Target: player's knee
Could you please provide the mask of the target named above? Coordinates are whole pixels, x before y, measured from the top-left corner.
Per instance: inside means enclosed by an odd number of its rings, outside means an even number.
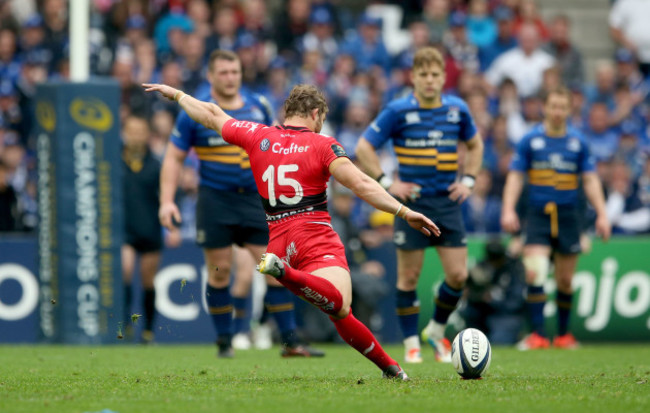
[[[557,290],[563,293],[568,294],[572,293],[572,277],[557,277],[556,281],[557,285]]]
[[[415,269],[403,269],[398,275],[398,288],[402,290],[409,291],[413,290],[417,287],[419,276],[419,270]]]
[[[463,288],[465,284],[468,277],[468,274],[466,270],[458,270],[445,274],[445,280],[448,285],[453,288],[459,290]]]
[[[229,265],[219,267],[215,267],[211,268],[208,264],[208,276],[211,283],[219,283],[217,284],[229,283],[230,279],[230,275],[231,269]]]
[[[523,259],[524,266],[526,270],[526,279],[528,284],[534,286],[543,286],[547,278],[550,266],[550,263],[548,257],[540,255],[535,255],[531,256],[525,257]]]
[[[339,310],[332,314],[329,316],[333,319],[342,319],[346,317],[350,314],[350,306],[343,306],[343,307],[339,309]]]

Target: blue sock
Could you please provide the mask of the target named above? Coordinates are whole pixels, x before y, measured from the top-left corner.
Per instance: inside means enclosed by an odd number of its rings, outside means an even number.
[[[210,313],[217,335],[219,341],[231,340],[230,339],[233,333],[232,317],[233,311],[232,299],[228,287],[222,288],[215,288],[209,285],[208,284],[206,294],[209,313]]]
[[[397,290],[396,297],[396,310],[399,322],[404,338],[407,338],[416,335],[417,337],[418,321],[420,309],[420,304],[418,300],[416,291],[407,291]]]
[[[281,287],[268,286],[265,298],[266,308],[268,312],[275,320],[281,335],[282,343],[289,346],[294,346],[297,342],[297,338],[295,335],[296,324],[294,310],[294,296],[288,289]]]
[[[234,307],[233,330],[234,334],[246,333],[250,330],[250,326],[248,313],[247,309],[248,299],[247,297],[236,297],[232,296],[232,302]]]
[[[536,286],[528,285],[527,292],[527,305],[529,313],[532,331],[535,332],[544,337],[546,336],[544,324],[544,316],[543,312],[547,297],[546,296],[543,286]]]
[[[558,316],[558,335],[564,335],[568,333],[569,321],[572,305],[572,301],[573,293],[564,293],[560,291],[557,291],[556,300]]]
[[[450,315],[456,308],[458,302],[462,296],[462,289],[460,290],[455,289],[448,285],[445,280],[440,286],[438,291],[438,295],[435,300],[435,308],[433,318],[434,321],[441,324],[446,324]]]

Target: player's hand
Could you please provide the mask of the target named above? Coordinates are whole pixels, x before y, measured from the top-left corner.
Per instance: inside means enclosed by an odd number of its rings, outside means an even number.
[[[422,214],[414,211],[410,209],[406,214],[404,218],[411,227],[423,233],[424,235],[429,236],[433,235],[438,236],[440,235],[440,229],[428,218]]]
[[[393,182],[393,183],[388,190],[389,193],[393,195],[399,199],[403,202],[414,201],[420,197],[420,193],[421,187],[414,183],[405,182],[397,180]]]
[[[503,210],[501,217],[501,227],[506,231],[510,233],[516,233],[520,228],[520,224],[518,216],[514,210]]]
[[[161,225],[170,230],[174,230],[174,219],[178,223],[182,222],[181,215],[179,210],[175,203],[171,202],[161,204],[159,211],[159,218]]]
[[[180,230],[177,228],[173,228],[168,231],[165,237],[165,246],[169,248],[176,248],[180,246],[182,242],[182,238]]]
[[[456,182],[447,187],[450,192],[449,196],[448,196],[451,200],[460,204],[462,203],[471,195],[472,189],[463,184],[459,182]]]
[[[595,226],[596,232],[604,241],[608,241],[610,237],[611,233],[611,226],[609,220],[605,214],[601,214],[596,217]]]
[[[141,87],[145,88],[145,92],[158,92],[164,97],[170,100],[174,100],[174,97],[178,94],[179,90],[167,85],[163,84],[155,84],[143,83]]]

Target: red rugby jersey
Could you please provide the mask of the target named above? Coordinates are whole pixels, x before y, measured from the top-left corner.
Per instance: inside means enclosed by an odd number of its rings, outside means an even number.
[[[233,119],[224,124],[222,135],[226,142],[243,147],[248,154],[254,178],[266,212],[268,223],[283,222],[293,218],[307,217],[311,219],[330,220],[327,210],[326,188],[330,177],[329,166],[336,158],[347,155],[341,146],[334,138],[315,133],[304,127],[282,126],[267,126],[252,122]]]

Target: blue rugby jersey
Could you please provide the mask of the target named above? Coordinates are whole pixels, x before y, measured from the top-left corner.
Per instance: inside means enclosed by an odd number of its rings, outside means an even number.
[[[227,143],[217,132],[202,125],[192,120],[183,110],[177,118],[175,127],[172,133],[171,142],[181,150],[187,151],[193,146],[199,159],[200,184],[219,190],[237,192],[257,192],[253,175],[250,168],[250,162],[247,154],[242,148]],[[266,99],[260,95],[241,91],[244,104],[241,108],[234,110],[224,110],[228,114],[238,120],[251,121],[271,126],[274,119],[272,108]],[[197,98],[217,104],[208,93]]]
[[[403,181],[415,183],[422,187],[421,194],[425,196],[439,195],[448,195],[448,188],[456,179],[458,167],[458,156],[457,149],[458,141],[469,141],[476,133],[476,127],[466,104],[461,98],[442,94],[442,106],[435,108],[422,107],[412,93],[404,97],[391,101],[365,131],[363,135],[375,148],[379,148],[391,138],[399,165],[399,178]]]
[[[509,169],[527,174],[529,189],[529,200],[531,205],[541,207],[551,202],[561,205],[578,205],[578,196],[579,178],[582,173],[595,171],[595,159],[589,154],[588,144],[581,134],[574,128],[569,128],[566,135],[562,137],[549,137],[545,132],[543,124],[539,124],[519,142]]]

